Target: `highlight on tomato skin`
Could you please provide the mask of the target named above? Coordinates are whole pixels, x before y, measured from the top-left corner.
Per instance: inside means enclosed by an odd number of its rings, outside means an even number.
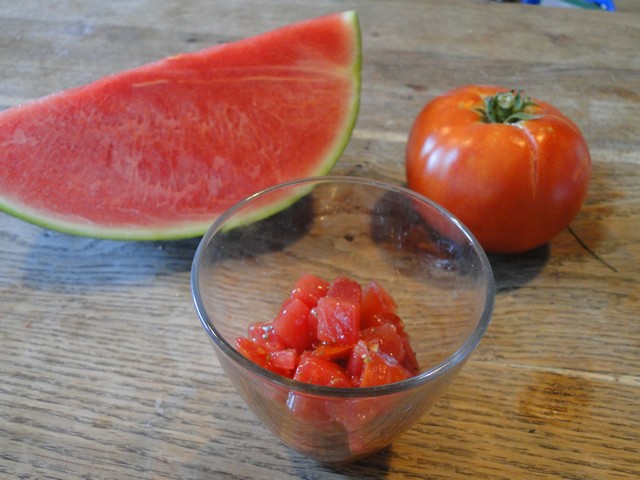
[[[443,206],[467,226],[487,252],[508,254],[527,251],[547,243],[566,228],[579,212],[586,198],[592,170],[590,154],[587,143],[578,126],[558,109],[539,99],[528,97],[525,92],[496,86],[466,85],[441,94],[426,104],[417,116],[410,130],[405,153],[405,164],[408,187]]]
[[[353,385],[345,369],[335,362],[320,357],[309,352],[305,352],[302,357],[295,371],[293,379],[303,382],[326,386],[347,388]]]
[[[329,282],[317,276],[305,273],[297,279],[291,292],[291,297],[299,298],[301,300],[310,308],[314,307],[317,303],[318,299],[326,295],[330,285]]]
[[[410,337],[397,311],[398,306],[390,294],[377,281],[371,281],[364,287],[354,280],[341,275],[330,282],[306,273],[299,277],[279,310],[271,321],[251,323],[248,327],[246,337],[237,337],[235,347],[242,355],[263,368],[298,381],[324,386],[346,388],[375,386],[404,380],[418,374],[420,370],[416,355],[410,343]]]

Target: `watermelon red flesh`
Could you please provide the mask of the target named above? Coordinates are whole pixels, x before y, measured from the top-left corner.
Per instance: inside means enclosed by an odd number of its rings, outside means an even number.
[[[243,197],[282,181],[328,173],[344,149],[355,122],[358,108],[360,73],[360,46],[357,19],[353,11],[305,21],[241,41],[175,56],[0,112],[0,209],[43,226],[73,233],[108,238],[141,239],[178,238],[201,235],[221,212]],[[284,207],[285,203],[264,206],[264,216]]]

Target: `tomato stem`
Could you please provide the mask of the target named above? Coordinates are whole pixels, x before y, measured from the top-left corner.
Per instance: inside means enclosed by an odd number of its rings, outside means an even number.
[[[494,96],[485,97],[484,101],[485,105],[484,109],[480,108],[478,111],[482,117],[482,121],[486,123],[503,123],[510,124],[525,120],[531,120],[537,116],[526,111],[530,107],[537,106],[534,102],[520,90],[512,90],[499,93]]]

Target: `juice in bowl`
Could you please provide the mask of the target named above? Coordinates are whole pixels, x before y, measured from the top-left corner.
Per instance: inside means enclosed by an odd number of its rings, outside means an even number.
[[[476,347],[490,323],[495,293],[493,275],[485,253],[468,230],[440,206],[403,187],[362,178],[327,176],[293,181],[264,190],[235,205],[216,220],[198,246],[192,269],[192,290],[196,311],[224,370],[244,400],[266,426],[288,446],[319,461],[332,464],[347,463],[380,450],[412,426],[430,409]],[[295,198],[289,208],[259,221],[251,214],[255,208],[283,198]]]

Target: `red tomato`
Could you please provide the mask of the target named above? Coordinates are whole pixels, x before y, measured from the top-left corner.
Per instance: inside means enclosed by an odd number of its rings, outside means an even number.
[[[277,369],[285,371],[290,372],[296,369],[298,365],[299,356],[295,349],[291,348],[282,350],[269,352],[267,354],[267,360],[269,364]]]
[[[317,320],[317,338],[322,342],[346,345],[354,345],[358,340],[360,328],[360,304],[327,295],[319,300],[316,308]]]
[[[397,314],[389,312],[385,312],[376,314],[370,317],[365,321],[364,315],[361,320],[361,329],[365,330],[364,329],[377,326],[380,326],[384,324],[392,324],[396,329],[398,333],[404,332],[404,324],[401,318]]]
[[[328,360],[334,361],[345,360],[349,358],[351,354],[353,347],[352,345],[348,345],[324,344],[324,343],[317,346],[313,352],[314,355],[321,357]]]
[[[420,369],[416,354],[412,347],[411,347],[409,335],[405,332],[401,332],[400,335],[402,339],[404,347],[405,354],[405,358],[403,362],[403,366],[413,375],[417,375],[419,373]]]
[[[370,353],[365,341],[359,340],[357,344],[353,347],[352,352],[347,364],[347,371],[355,383],[359,384],[360,379],[365,362],[370,360]]]
[[[309,424],[314,425],[318,428],[326,428],[326,425],[332,423],[333,415],[326,411],[326,401],[321,397],[299,394],[292,391],[288,393],[286,404],[287,408],[303,419]]]
[[[401,381],[411,377],[411,373],[409,372],[392,358],[382,354],[371,352],[371,359],[365,362],[360,381],[359,386],[363,387],[376,386]]]
[[[275,363],[270,360],[273,353],[268,351],[262,346],[244,337],[238,337],[236,340],[236,349],[243,355],[254,363],[279,375],[290,376],[291,368],[280,368],[283,364],[281,359],[276,359]],[[286,367],[290,366],[290,364],[284,366]]]
[[[374,280],[364,290],[355,280],[340,276],[330,283],[305,273],[298,280],[273,320],[269,322],[256,322],[249,325],[246,337],[236,338],[236,349],[249,360],[275,373],[304,382],[327,386],[346,387],[369,386],[402,380],[420,371],[401,318],[395,312],[398,306],[388,292]],[[311,398],[292,396],[289,408],[306,412],[322,407],[323,403],[316,404]],[[366,323],[362,311],[367,311]]]
[[[397,305],[389,293],[376,281],[371,281],[362,291],[361,308],[361,316],[363,324],[368,324],[374,315],[388,313],[395,313],[397,309]]]
[[[546,103],[500,87],[471,85],[456,89],[437,97],[425,106],[416,119],[410,132],[406,150],[406,170],[408,186],[445,207],[461,220],[477,238],[486,251],[499,253],[513,253],[528,250],[546,243],[558,234],[574,219],[585,199],[591,175],[591,160],[586,141],[577,126],[557,109]]]
[[[406,355],[402,338],[398,333],[394,325],[390,323],[386,323],[379,326],[367,328],[361,331],[360,336],[363,341],[367,344],[369,350],[385,354],[393,358],[400,363],[404,360]]]
[[[354,280],[344,277],[338,277],[332,281],[326,294],[328,296],[344,299],[354,303],[358,303],[361,301],[362,291],[362,287]]]
[[[297,280],[291,293],[291,296],[298,298],[304,302],[310,309],[317,305],[318,299],[326,295],[329,286],[329,282],[312,274],[303,274]]]
[[[293,378],[299,381],[323,386],[340,387],[351,387],[352,384],[348,375],[345,370],[336,363],[311,354],[304,354],[301,358]]]
[[[310,309],[305,303],[297,298],[290,297],[284,303],[279,313],[273,321],[273,328],[278,337],[289,347],[294,348],[299,352],[311,347],[312,343],[315,338],[315,334],[310,327]]]
[[[281,350],[285,348],[283,341],[278,337],[274,331],[272,323],[261,323],[257,322],[250,325],[248,329],[248,336],[251,341],[263,347],[268,351],[274,351]]]
[[[236,340],[236,348],[240,353],[253,362],[264,368],[267,368],[267,362],[266,358],[267,354],[267,350],[263,347],[247,338],[243,337],[238,337]]]

